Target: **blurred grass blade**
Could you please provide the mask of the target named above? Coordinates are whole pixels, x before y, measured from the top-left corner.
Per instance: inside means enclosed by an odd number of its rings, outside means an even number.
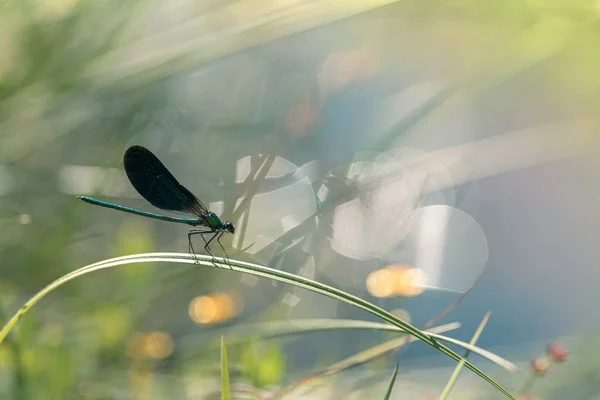
[[[432,334],[431,336],[440,340],[462,347],[467,350],[471,352],[475,353],[495,363],[510,372],[515,373],[519,372],[519,368],[513,363],[487,350],[480,348],[469,343],[466,343],[449,337],[437,335]]]
[[[257,171],[251,170],[247,177],[242,184],[242,189],[245,189],[244,192],[240,193],[241,201],[231,212],[224,213],[224,217],[233,220],[237,220],[245,212],[249,211],[249,206],[253,199],[260,190],[261,186],[264,182],[276,159],[275,154],[269,154],[260,157]],[[231,202],[230,207],[234,206],[233,202]],[[240,243],[244,243],[241,240]]]
[[[367,349],[336,363],[328,367],[318,371],[280,388],[271,399],[276,399],[281,398],[286,395],[295,390],[301,386],[308,384],[320,378],[331,376],[382,357],[401,348],[406,345],[417,340],[415,337],[400,337],[377,345]],[[430,329],[431,331],[440,332],[448,331],[456,328],[456,324],[449,324]]]
[[[390,324],[367,321],[340,319],[299,319],[297,320],[275,321],[241,326],[228,332],[228,342],[230,347],[244,344],[254,340],[268,340],[287,336],[334,330],[369,330],[397,332],[399,334],[407,334],[406,330]],[[460,328],[460,323],[456,322],[432,329],[425,329],[428,335],[438,340],[450,343],[468,350],[485,358],[512,373],[518,372],[519,368],[513,363],[491,352],[450,337],[442,335],[436,332],[444,332]],[[184,353],[188,357],[200,354],[204,351],[212,351],[221,344],[217,342],[201,350],[197,350],[202,344],[190,337],[184,339],[182,345],[185,349]]]
[[[225,342],[224,335],[221,335],[221,400],[231,400],[231,392],[229,374],[229,370],[227,354]]]
[[[430,115],[437,110],[456,93],[457,89],[453,85],[449,85],[441,89],[434,95],[399,121],[388,131],[380,138],[376,140],[370,145],[369,149],[375,151],[388,148],[399,138]]]
[[[403,336],[408,333],[403,329],[388,323],[381,323],[368,321],[344,319],[297,319],[295,320],[272,321],[242,325],[228,330],[228,346],[230,347],[244,344],[256,340],[267,340],[289,336],[338,330],[371,330],[385,332],[395,332]],[[182,346],[188,347],[191,352],[204,342],[204,338],[200,339],[196,339],[195,335],[191,335],[183,340]],[[443,326],[453,326],[452,330],[460,328],[461,324],[457,322]],[[219,344],[215,343],[208,346],[210,352]]]
[[[386,393],[384,397],[384,400],[389,400],[393,387],[395,383],[398,371],[398,364],[396,364],[396,365],[389,383],[388,386]]]
[[[462,359],[456,366],[446,386],[439,399],[440,400],[446,400],[455,384],[463,367],[464,363]],[[475,345],[489,319],[491,312],[487,312],[474,334],[470,342],[471,345]],[[464,360],[469,356],[470,350],[465,351]]]
[[[162,262],[191,264],[197,267],[204,266],[247,273],[253,275],[272,279],[281,282],[290,284],[340,301],[366,311],[400,328],[456,361],[464,360],[464,365],[509,398],[516,400],[510,393],[481,370],[449,348],[419,329],[385,310],[361,298],[331,286],[280,270],[237,260],[206,256],[195,256],[185,253],[148,253],[118,257],[91,264],[74,271],[59,278],[38,292],[23,305],[0,331],[0,343],[23,315],[40,300],[49,293],[68,282],[80,276],[96,271],[123,265],[147,262]]]
[[[234,24],[224,26],[218,30],[208,28],[221,21],[227,20],[231,12],[231,7],[224,6],[205,14],[193,16],[185,23],[137,40],[124,47],[112,57],[106,58],[100,66],[93,71],[88,78],[104,86],[127,85],[132,89],[183,71],[199,67],[212,61],[281,39],[303,31],[371,11],[399,1],[395,0],[346,1],[330,0],[312,0],[301,2],[281,2],[282,7],[271,7],[271,12],[261,13],[262,6],[251,5],[252,1],[239,1],[237,5],[245,8],[249,6],[246,17]],[[184,35],[184,40],[179,41],[161,50],[139,57],[130,57],[125,61],[118,57],[123,54],[135,54],[137,48],[163,42],[178,32],[187,32],[192,30],[196,33],[188,38]],[[205,25],[207,29],[197,29]]]

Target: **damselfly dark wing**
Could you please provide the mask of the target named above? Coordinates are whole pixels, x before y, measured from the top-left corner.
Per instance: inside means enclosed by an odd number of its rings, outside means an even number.
[[[176,179],[155,155],[147,149],[141,146],[135,145],[128,148],[124,155],[123,162],[126,173],[131,183],[140,195],[153,205],[158,208],[165,210],[185,212],[201,216],[209,212],[202,202],[187,189],[179,183]]]

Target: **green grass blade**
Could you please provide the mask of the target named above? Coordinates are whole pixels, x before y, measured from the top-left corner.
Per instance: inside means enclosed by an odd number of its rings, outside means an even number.
[[[388,386],[386,393],[384,397],[384,400],[389,400],[393,387],[395,383],[398,371],[398,364],[396,364],[396,365],[389,383]]]
[[[440,400],[446,400],[455,384],[459,376],[464,364],[464,361],[460,361],[455,368],[446,386],[439,399]],[[489,311],[484,317],[481,322],[474,334],[470,342],[471,346],[475,344],[479,338],[484,328],[488,321],[491,314]],[[463,358],[466,359],[470,353],[470,350],[467,350]]]
[[[341,319],[300,319],[292,320],[264,322],[257,324],[249,324],[235,328],[228,332],[228,347],[244,344],[252,340],[266,340],[294,335],[335,330],[371,330],[396,332],[400,334],[408,334],[402,328],[386,323],[380,323],[368,321]],[[450,337],[438,333],[438,329],[444,329],[443,332],[460,328],[460,322],[456,322],[431,329],[425,329],[428,335],[437,340],[453,344],[485,358],[512,373],[518,372],[519,368],[513,363],[489,351]],[[216,348],[209,345],[207,349],[198,351],[200,344],[193,338],[189,337],[183,339],[182,345],[185,349],[184,354],[188,357]]]
[[[242,272],[279,281],[309,290],[351,305],[366,311],[392,324],[405,330],[410,334],[457,361],[463,360],[461,356],[429,335],[387,311],[363,299],[328,285],[286,272],[263,266],[231,259],[215,258],[208,256],[193,256],[189,254],[177,253],[148,253],[144,254],[133,255],[114,258],[88,265],[61,277],[44,288],[25,303],[0,331],[0,343],[23,315],[34,305],[49,293],[69,281],[85,274],[96,271],[121,265],[145,262],[160,262],[185,263],[197,266],[204,266],[220,268],[227,270]],[[464,360],[464,365],[505,395],[512,400],[517,400],[509,392],[478,368],[468,361]]]
[[[387,323],[381,323],[368,321],[344,319],[297,319],[295,320],[271,321],[265,322],[246,324],[228,330],[228,344],[229,348],[247,343],[254,340],[267,340],[289,336],[338,330],[371,330],[383,332],[394,332],[405,336],[407,332],[401,328]],[[195,349],[205,342],[205,338],[197,339],[195,335],[191,335],[182,339],[182,346],[189,349],[189,353],[193,354]],[[453,330],[460,328],[461,324],[456,322],[443,326],[451,326]],[[212,351],[218,344],[208,345],[208,351]],[[431,329],[428,333],[433,332]]]
[[[417,340],[415,337],[400,337],[379,344],[369,348],[302,378],[286,385],[277,390],[270,399],[272,400],[281,399],[299,387],[313,382],[318,379],[334,375],[382,357],[390,353],[398,350],[402,347]],[[456,328],[456,324],[449,324],[430,329],[433,331],[438,332],[445,332]]]
[[[225,342],[224,335],[221,335],[221,400],[231,400],[231,392],[229,374],[229,370],[227,354]]]

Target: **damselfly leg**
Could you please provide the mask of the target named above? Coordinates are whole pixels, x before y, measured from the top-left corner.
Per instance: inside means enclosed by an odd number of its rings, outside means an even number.
[[[220,241],[220,237],[223,235],[224,231],[219,231],[198,229],[191,229],[188,234],[189,250],[194,256],[196,259],[196,254],[193,247],[192,242],[192,236],[199,234],[202,238],[205,243],[204,249],[205,249],[207,253],[211,255],[211,257],[216,258],[210,247],[211,242],[216,238],[220,246],[223,250],[225,254],[226,259],[229,259],[228,255]],[[209,235],[209,234],[213,235],[207,241],[205,235]]]

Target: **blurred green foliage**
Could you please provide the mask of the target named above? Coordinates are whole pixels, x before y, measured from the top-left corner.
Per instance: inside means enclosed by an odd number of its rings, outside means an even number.
[[[122,148],[135,141],[149,142],[162,151],[179,150],[182,157],[170,160],[179,168],[206,172],[194,185],[210,202],[226,198],[226,207],[232,208],[236,194],[242,190],[235,182],[235,161],[242,156],[273,153],[309,158],[315,155],[281,132],[282,109],[293,96],[275,78],[265,81],[272,95],[258,95],[260,78],[299,72],[314,80],[323,57],[339,48],[365,47],[378,54],[394,81],[435,76],[449,83],[434,99],[391,128],[372,149],[386,149],[409,132],[415,132],[441,106],[450,103],[450,112],[476,102],[483,95],[534,70],[544,84],[531,85],[552,101],[548,108],[573,113],[596,110],[600,99],[600,31],[598,5],[591,1],[451,1],[447,2],[405,1],[335,25],[319,44],[289,47],[275,40],[316,24],[264,24],[235,18],[234,2],[213,1],[170,23],[160,10],[161,3],[148,0],[62,1],[0,0],[0,166],[11,172],[0,184],[0,321],[4,322],[28,297],[55,278],[83,264],[118,255],[159,250],[185,250],[185,233],[179,229],[84,207],[62,190],[57,178],[62,165],[95,165],[119,169]],[[166,359],[139,361],[127,355],[127,346],[138,331],[162,330],[176,339],[191,331],[208,340],[228,327],[227,323],[214,329],[194,326],[186,314],[188,302],[198,294],[238,282],[221,272],[187,273],[136,265],[105,272],[65,286],[30,312],[0,347],[0,398],[26,400],[44,399],[177,398],[192,396],[215,384],[218,374],[205,369],[218,365],[218,353],[185,363],[177,348]],[[554,376],[535,385],[546,399],[593,398],[600,372],[595,335],[587,338],[579,356]],[[292,362],[279,344],[252,344],[240,354],[241,377],[257,388],[267,388],[295,377]],[[196,30],[184,28],[187,17],[206,27],[205,45],[174,53],[167,51],[195,38]],[[252,318],[270,308],[267,288],[249,296],[268,298],[255,300]],[[319,365],[344,351],[332,346],[314,357]],[[195,85],[194,75],[214,70],[214,78]],[[245,1],[245,7],[269,9],[271,3]],[[449,53],[443,69],[434,54]],[[342,16],[340,4],[330,6],[330,13]],[[233,26],[240,30],[228,37],[222,32]],[[252,29],[242,29],[249,21],[258,24]],[[244,49],[261,44],[254,54]]]
[[[274,344],[263,344],[252,341],[244,349],[241,356],[241,364],[244,372],[243,376],[251,381],[253,386],[260,388],[265,388],[280,383],[286,371],[285,364],[285,356],[280,345]]]

